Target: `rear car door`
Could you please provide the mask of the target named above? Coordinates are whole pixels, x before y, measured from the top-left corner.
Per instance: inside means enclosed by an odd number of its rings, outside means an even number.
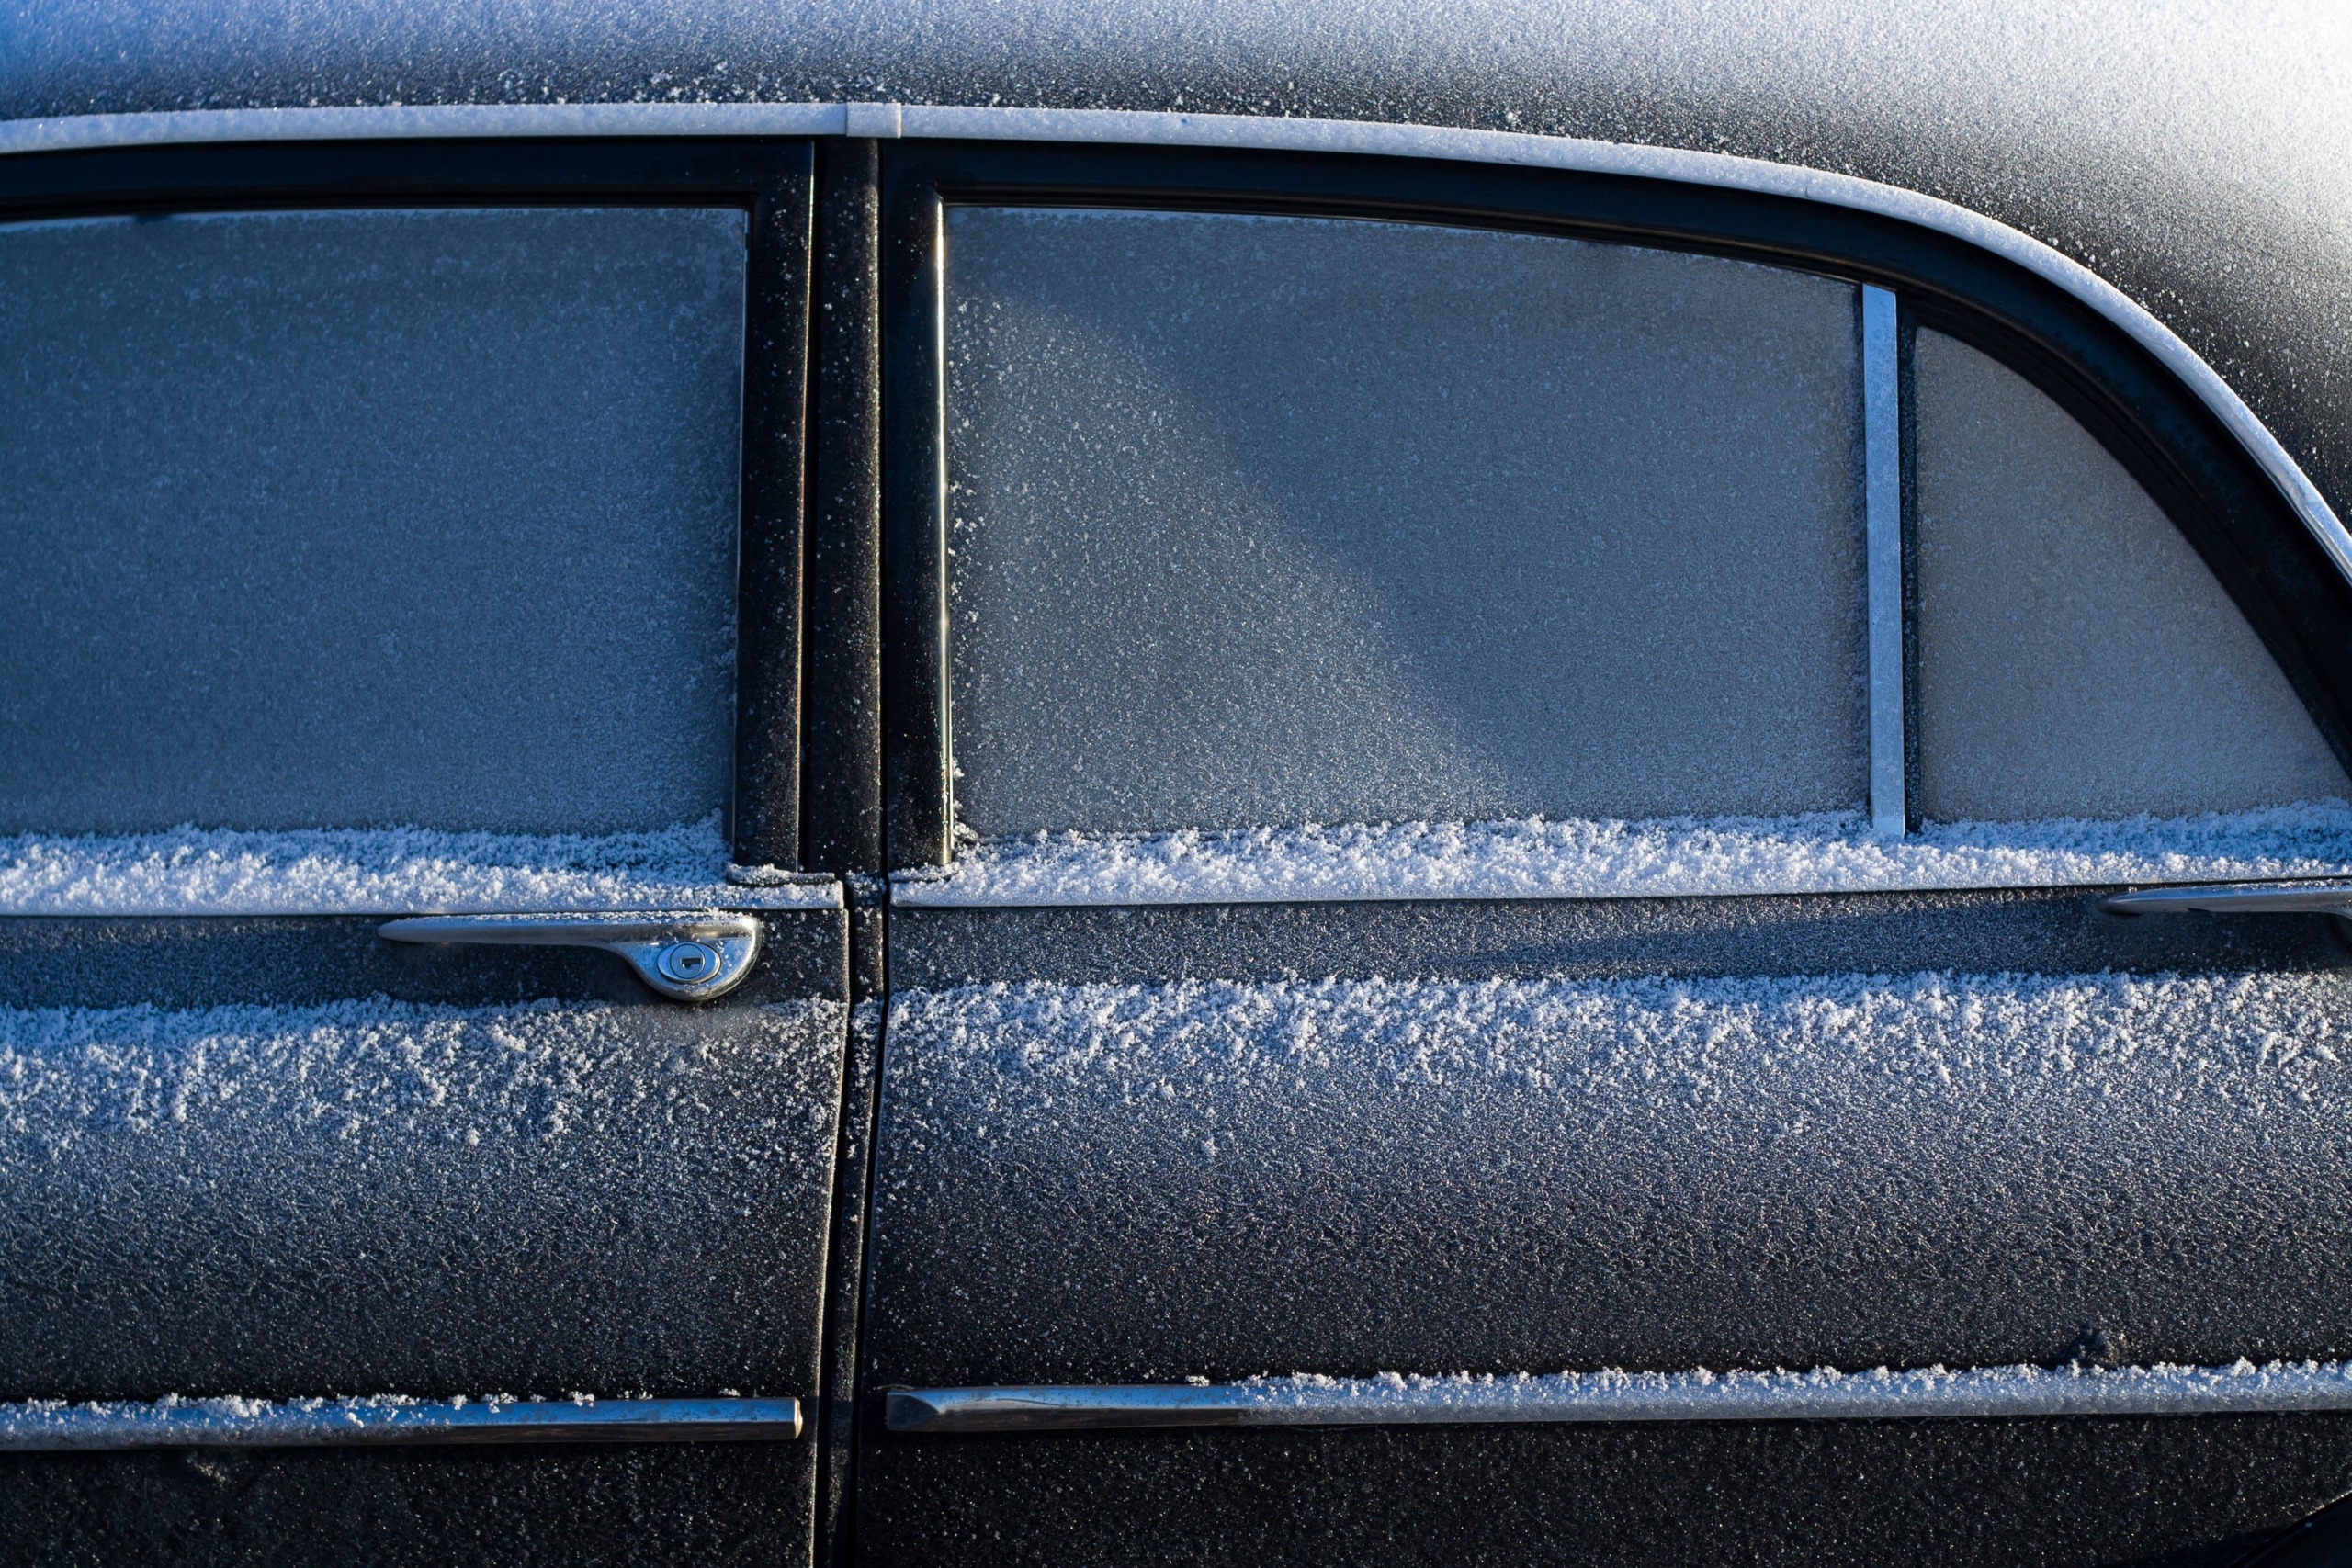
[[[891,907],[858,1466],[860,1556],[874,1561],[2229,1561],[2352,1485],[2345,1388],[2344,942],[2319,910],[2346,863],[2345,581],[2215,419],[2113,326],[2007,262],[1868,216],[1627,178],[1235,154],[943,146],[890,150],[883,179]]]
[[[840,890],[797,866],[800,495],[811,153],[805,144],[506,143],[196,149],[11,160],[0,197],[0,1401],[8,1402],[0,1554],[18,1561],[807,1561],[817,1504],[813,1412],[848,990]]]

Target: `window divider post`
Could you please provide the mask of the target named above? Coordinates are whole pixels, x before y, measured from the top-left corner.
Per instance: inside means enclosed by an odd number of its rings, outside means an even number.
[[[1869,770],[1868,803],[1872,832],[1883,838],[1903,838],[1907,825],[1905,722],[1904,547],[1900,376],[1897,298],[1891,290],[1867,284],[1861,288],[1861,360],[1866,571]]]

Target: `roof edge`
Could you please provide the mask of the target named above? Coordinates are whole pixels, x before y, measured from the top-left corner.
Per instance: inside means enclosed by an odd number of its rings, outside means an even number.
[[[2117,325],[2187,385],[2254,459],[2347,581],[2352,581],[2352,534],[2290,454],[2211,365],[2150,311],[2091,270],[2020,230],[1950,201],[1852,175],[1727,154],[1640,144],[1405,123],[1176,112],[837,103],[638,103],[379,106],[198,110],[0,120],[0,156],[100,148],[254,141],[514,137],[671,136],[857,136],[1164,145],[1424,158],[1640,176],[1778,196],[1877,214],[1961,240],[2033,272]]]

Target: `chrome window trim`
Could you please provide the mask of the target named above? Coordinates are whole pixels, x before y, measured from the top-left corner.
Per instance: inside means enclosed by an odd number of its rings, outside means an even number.
[[[442,105],[199,110],[0,120],[0,154],[212,142],[508,137],[710,136],[841,136],[1146,145],[1437,159],[1645,177],[1782,197],[1875,214],[1951,236],[2013,263],[2058,288],[2123,331],[2192,391],[2254,459],[2348,582],[2352,581],[2352,535],[2286,448],[2202,356],[2140,304],[2087,268],[2018,229],[1940,198],[1847,175],[1722,153],[1523,133],[1398,123],[1171,112],[839,103]]]
[[[1901,468],[1901,393],[1898,371],[1898,303],[1894,292],[1872,284],[1860,288],[1868,656],[1868,807],[1873,831],[1886,839],[1902,839],[1907,824],[1904,638],[1905,634]]]

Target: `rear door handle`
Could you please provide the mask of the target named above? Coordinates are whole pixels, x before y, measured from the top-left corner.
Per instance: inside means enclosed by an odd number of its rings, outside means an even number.
[[[2352,921],[2352,878],[2297,883],[2245,883],[2163,887],[2108,895],[2098,903],[2101,911],[2126,916],[2154,915],[2193,911],[2227,914],[2256,913],[2301,913],[2326,914]]]
[[[498,914],[422,917],[392,920],[379,929],[381,938],[400,942],[594,947],[619,954],[649,987],[663,996],[690,1002],[713,999],[734,988],[748,975],[759,950],[760,930],[756,918],[741,913]]]

